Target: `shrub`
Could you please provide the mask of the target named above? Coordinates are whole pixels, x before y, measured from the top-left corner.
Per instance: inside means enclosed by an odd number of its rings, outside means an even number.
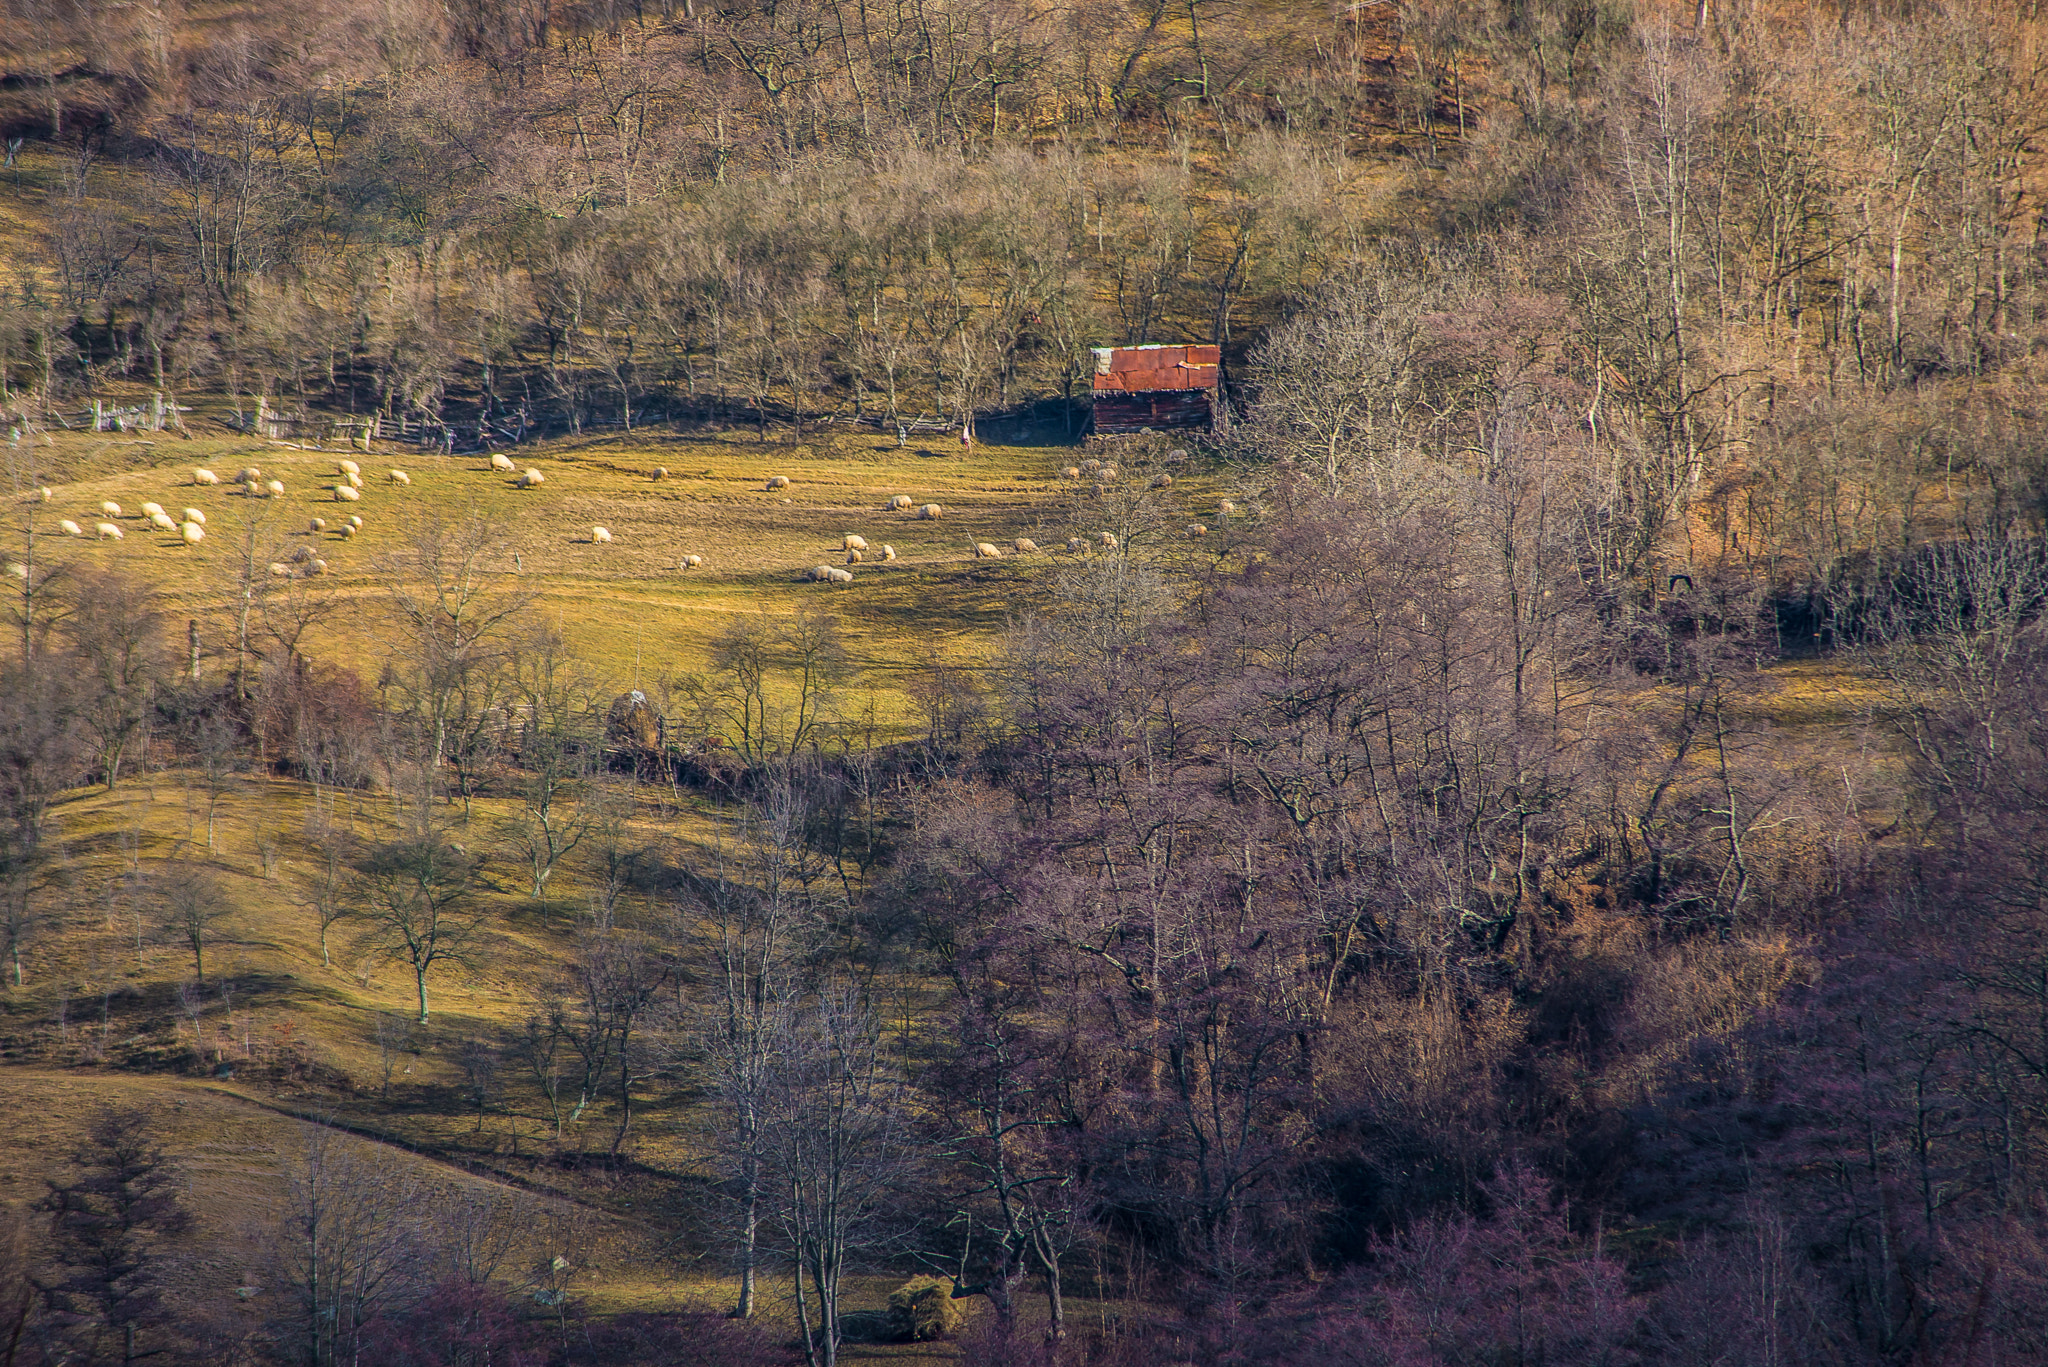
[[[952,1297],[950,1284],[934,1277],[913,1278],[890,1294],[888,1301],[890,1322],[898,1339],[904,1341],[923,1341],[949,1338],[958,1332],[963,1322],[962,1310]]]

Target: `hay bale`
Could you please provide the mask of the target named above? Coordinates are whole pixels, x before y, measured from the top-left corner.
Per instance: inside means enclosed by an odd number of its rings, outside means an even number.
[[[911,1278],[888,1297],[888,1312],[891,1330],[899,1342],[922,1342],[947,1339],[958,1333],[965,1320],[961,1309],[952,1296],[950,1283],[934,1277]]]

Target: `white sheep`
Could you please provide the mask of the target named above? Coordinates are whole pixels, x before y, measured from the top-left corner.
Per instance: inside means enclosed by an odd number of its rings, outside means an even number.
[[[524,489],[537,487],[545,482],[545,476],[536,469],[528,468],[520,474],[516,482],[517,487]]]
[[[348,539],[354,537],[358,530],[355,526],[344,523],[339,526],[336,530],[338,535],[343,539]]]
[[[884,562],[893,561],[898,557],[892,545],[884,544],[881,549],[881,557]]]
[[[355,462],[348,459],[342,459],[337,462],[337,475],[360,475],[360,466]]]
[[[336,501],[360,501],[360,492],[346,484],[336,484],[333,488],[334,497]]]
[[[612,536],[608,529],[602,526],[593,526],[591,533],[591,544],[611,544]]]
[[[215,472],[204,468],[195,468],[192,472],[192,481],[195,485],[206,486],[214,486],[220,484],[220,478]]]
[[[907,511],[913,506],[913,499],[908,494],[899,494],[891,497],[884,506],[887,511]]]
[[[1013,543],[1013,548],[1016,553],[1025,554],[1038,552],[1039,548],[1034,541],[1028,538],[1017,538]]]
[[[352,515],[346,520],[351,529],[360,530],[364,525],[363,520],[360,516]]]
[[[846,553],[845,564],[857,564],[862,563],[863,557],[862,551],[858,549],[849,549]]]
[[[305,573],[309,575],[324,575],[328,569],[328,563],[323,559],[315,558],[306,566]]]
[[[1078,467],[1070,466],[1062,469],[1061,474],[1062,478],[1068,480],[1079,480],[1081,472]]]
[[[271,562],[268,567],[269,574],[274,577],[291,577],[293,571],[289,565],[277,562]]]
[[[259,482],[263,477],[260,468],[252,466],[243,468],[235,477],[236,482],[241,483]]]
[[[1104,549],[1115,549],[1118,543],[1116,537],[1113,533],[1105,531],[1097,534],[1097,541]]]
[[[152,525],[165,532],[173,532],[177,530],[178,524],[160,509],[156,513],[150,516],[149,520]]]
[[[506,454],[493,452],[490,457],[489,463],[491,470],[501,472],[511,472],[516,468],[514,463]]]
[[[47,486],[37,487],[33,497],[36,502],[46,503],[53,501],[54,494]]]
[[[854,576],[851,571],[842,568],[832,567],[827,567],[825,576],[828,581],[836,583],[853,583]]]
[[[992,543],[980,542],[975,545],[975,553],[978,558],[1001,558],[1002,553],[1000,549]]]
[[[1102,462],[1098,459],[1088,459],[1083,461],[1080,467],[1083,471],[1091,475],[1098,473],[1102,467]]]
[[[822,564],[815,566],[803,575],[803,579],[814,582],[829,582],[832,571],[832,567]]]
[[[387,478],[389,482],[407,487],[411,486],[409,474],[402,470],[392,469],[387,471]]]
[[[651,478],[656,481],[661,481],[667,479],[669,472],[665,467],[657,467],[653,472]]]
[[[1087,544],[1081,537],[1071,537],[1066,543],[1065,549],[1071,553],[1081,553],[1085,552]]]
[[[60,521],[58,525],[61,532],[66,535],[73,536],[83,536],[83,530],[77,522],[67,519]]]
[[[703,563],[703,556],[695,554],[690,554],[682,557],[679,563],[679,567],[685,569],[692,569],[700,567]]]
[[[118,526],[109,522],[101,522],[96,524],[96,532],[98,539],[103,540],[109,539],[120,540],[124,539],[124,531]]]
[[[1120,478],[1120,471],[1118,466],[1112,463],[1103,463],[1097,472],[1098,478],[1107,482],[1112,482]]]
[[[255,480],[245,480],[240,482],[239,486],[244,496],[252,498],[261,496],[261,487]]]
[[[188,507],[182,510],[182,517],[183,521],[194,523],[202,526],[206,525],[206,517],[202,511],[195,508]]]
[[[141,505],[140,512],[146,518],[153,518],[164,511],[161,505],[154,502],[146,502]]]
[[[315,559],[315,553],[308,547],[303,545],[294,549],[289,558],[291,563],[303,565]]]
[[[1150,488],[1159,489],[1171,487],[1174,481],[1170,474],[1161,473],[1153,478],[1150,484]]]
[[[943,510],[940,505],[933,503],[921,505],[917,512],[920,520],[936,520],[940,518]]]
[[[362,476],[358,473],[347,473],[342,478],[351,488],[360,489],[364,487]]]
[[[789,477],[778,475],[768,479],[763,488],[770,491],[784,489],[790,487],[791,482]]]
[[[1207,535],[1209,529],[1203,524],[1198,523],[1189,525],[1186,529],[1189,538],[1198,538]]]
[[[1219,502],[1219,513],[1225,517],[1234,516],[1238,510],[1237,506],[1232,500],[1224,499]]]
[[[853,534],[847,534],[843,536],[842,545],[842,550],[866,551],[870,545],[861,536]]]
[[[309,529],[312,533],[320,533],[326,530],[327,524],[324,518],[315,517],[310,520]]]
[[[196,523],[187,521],[180,527],[180,533],[185,544],[193,545],[203,541],[205,533],[203,527]]]
[[[121,505],[112,501],[103,501],[99,508],[106,517],[117,518],[123,516]]]
[[[269,497],[284,497],[286,490],[285,486],[280,480],[272,479],[267,482],[264,487]]]

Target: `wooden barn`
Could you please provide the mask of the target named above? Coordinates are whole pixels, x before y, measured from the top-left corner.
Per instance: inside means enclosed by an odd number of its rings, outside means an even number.
[[[1151,345],[1094,349],[1092,432],[1098,435],[1129,435],[1144,431],[1212,427],[1221,348],[1213,345]]]

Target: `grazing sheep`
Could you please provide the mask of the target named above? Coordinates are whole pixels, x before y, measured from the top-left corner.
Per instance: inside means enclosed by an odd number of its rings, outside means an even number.
[[[975,553],[978,558],[1001,558],[1002,553],[1000,549],[992,543],[980,542],[975,545]]]
[[[1112,482],[1120,478],[1120,470],[1117,465],[1110,463],[1104,463],[1097,472],[1099,478],[1106,482]]]
[[[1225,517],[1234,516],[1238,510],[1237,506],[1232,500],[1224,499],[1219,502],[1219,513]]]
[[[1156,489],[1169,488],[1173,483],[1173,477],[1169,474],[1161,473],[1153,478],[1149,487]]]
[[[356,489],[361,489],[363,486],[363,481],[360,473],[347,473],[342,477],[349,486]]]
[[[1061,474],[1061,478],[1068,480],[1079,480],[1081,473],[1079,467],[1070,466],[1062,469]]]
[[[410,481],[408,473],[402,470],[392,469],[387,471],[387,478],[389,482],[403,486],[410,487]]]
[[[166,514],[160,510],[149,518],[152,525],[163,531],[172,532],[177,531],[178,524]]]
[[[850,549],[846,551],[845,564],[857,564],[862,563],[863,557],[862,551],[858,549]]]
[[[1086,543],[1081,537],[1071,537],[1066,543],[1065,549],[1071,553],[1083,553],[1086,549]]]
[[[164,511],[161,505],[154,502],[146,502],[141,505],[141,514],[146,518],[153,518]]]
[[[1013,550],[1020,554],[1037,553],[1039,548],[1034,541],[1028,538],[1016,538],[1013,543]]]
[[[241,482],[239,486],[244,496],[253,498],[260,496],[260,485],[252,480],[246,480]]]
[[[493,471],[510,472],[515,469],[515,463],[507,456],[501,453],[492,453],[490,457],[490,466]]]
[[[692,569],[700,567],[703,563],[703,556],[695,554],[682,556],[678,567],[685,569]]]
[[[881,557],[884,562],[896,560],[896,553],[892,545],[884,544],[881,549]]]
[[[885,505],[885,509],[889,511],[908,511],[913,505],[913,499],[908,494],[898,494],[890,498]]]
[[[1083,471],[1091,475],[1098,473],[1102,467],[1102,462],[1098,459],[1088,459],[1083,461],[1080,467]]]
[[[109,522],[101,522],[96,524],[96,532],[98,539],[103,540],[109,539],[120,540],[124,539],[124,531],[118,526]]]
[[[203,541],[205,533],[203,527],[193,522],[187,521],[180,527],[180,533],[185,544],[193,545]]]
[[[66,519],[59,522],[59,529],[63,534],[71,536],[83,536],[83,531],[79,524],[74,521]]]
[[[870,545],[860,536],[852,534],[847,534],[843,537],[842,550],[866,551]]]
[[[348,459],[342,459],[337,462],[337,474],[344,475],[360,475],[360,466],[355,462]]]
[[[669,473],[665,467],[657,467],[652,474],[652,479],[656,481],[661,481],[666,479]]]
[[[112,518],[117,518],[123,516],[121,505],[111,501],[104,501],[100,506],[103,515]]]
[[[306,566],[305,573],[309,575],[324,575],[328,569],[328,565],[325,560],[316,558]]]
[[[828,581],[836,583],[853,583],[854,576],[851,571],[842,568],[832,567],[827,567],[825,576]]]
[[[1192,538],[1198,538],[1206,535],[1209,529],[1203,524],[1190,524],[1187,528],[1187,535]]]
[[[34,501],[45,503],[51,502],[54,497],[53,492],[46,486],[37,488],[33,496]]]
[[[203,468],[195,468],[192,472],[192,481],[195,485],[206,486],[214,486],[220,483],[219,476],[213,471]]]
[[[602,526],[593,526],[591,533],[591,544],[611,544],[612,536],[608,529]]]
[[[235,475],[235,482],[242,483],[259,482],[262,478],[262,473],[259,467],[246,467]]]
[[[358,529],[354,526],[344,523],[336,529],[338,535],[343,539],[349,539],[356,535]]]
[[[346,484],[336,484],[333,488],[334,497],[336,501],[360,501],[360,492]]]
[[[358,517],[351,517],[348,521],[348,525],[360,532],[363,528],[363,520]]]
[[[289,565],[272,561],[267,568],[270,576],[286,578],[291,577],[293,571]]]
[[[309,526],[309,530],[314,533],[320,533],[326,530],[327,524],[324,518],[315,517],[310,520]]]
[[[1113,533],[1105,531],[1097,534],[1097,541],[1104,549],[1115,549],[1118,543],[1116,537]]]
[[[918,518],[922,520],[938,520],[942,514],[942,509],[940,505],[933,503],[921,505],[918,511]]]
[[[536,469],[529,468],[522,472],[515,482],[517,487],[523,489],[533,488],[545,483],[545,476]]]
[[[316,558],[312,549],[303,545],[294,549],[289,558],[291,563],[303,565]]]
[[[1177,462],[1185,461],[1188,457],[1189,452],[1185,449],[1177,448],[1169,451],[1166,458],[1170,461]]]
[[[286,492],[286,487],[280,480],[272,479],[267,482],[264,487],[268,496],[275,498],[284,496]]]
[[[207,524],[204,513],[198,509],[188,507],[182,510],[182,520],[203,526]]]
[[[790,487],[791,482],[788,477],[778,475],[768,479],[763,488],[770,491],[784,489]]]

